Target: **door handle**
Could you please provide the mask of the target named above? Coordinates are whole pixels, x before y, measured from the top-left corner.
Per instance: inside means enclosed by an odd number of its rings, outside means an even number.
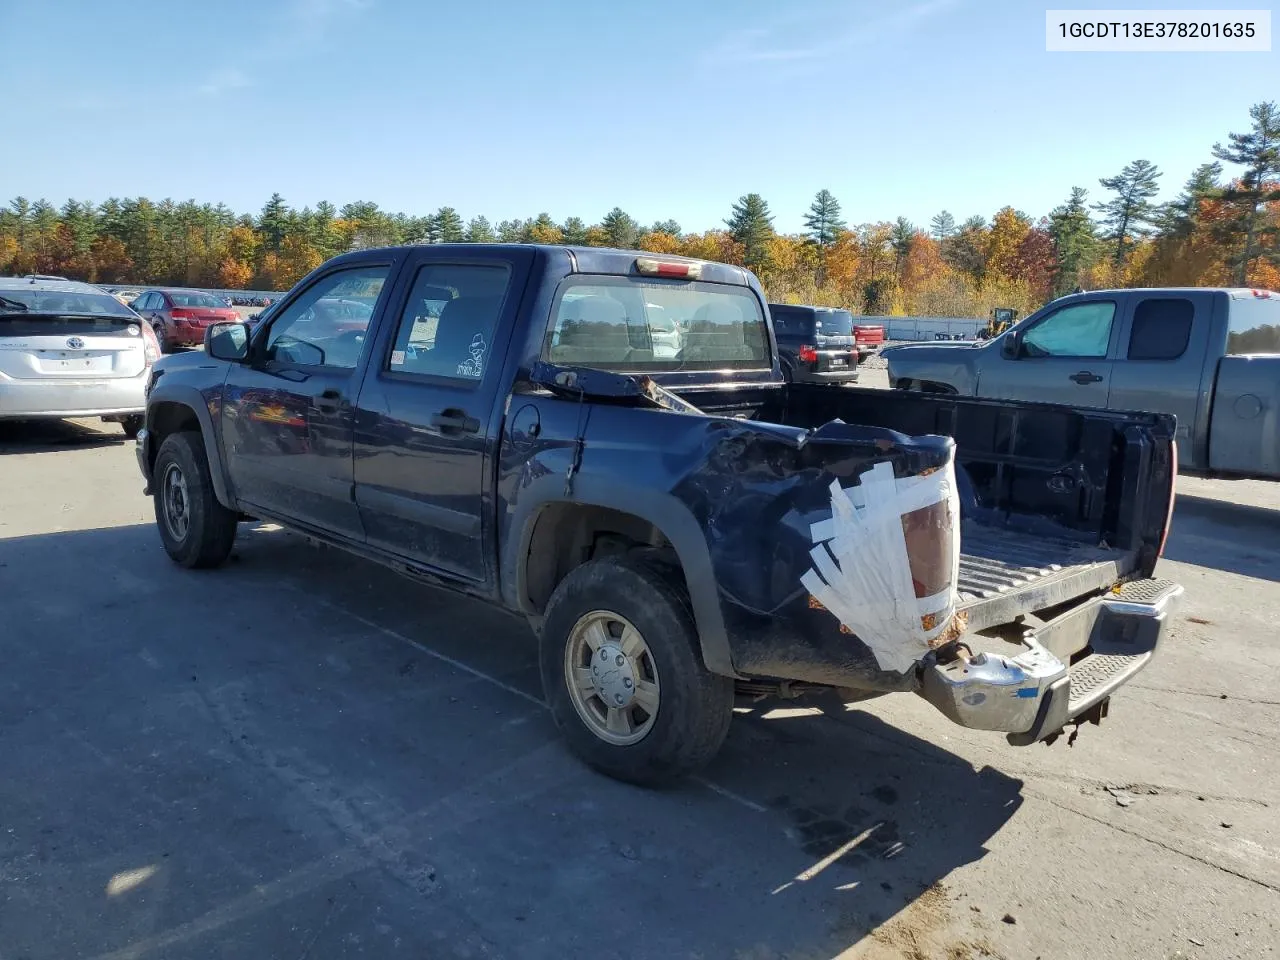
[[[316,409],[323,413],[329,414],[337,412],[341,404],[342,398],[341,392],[335,389],[325,389],[315,401],[314,405]]]
[[[436,428],[445,434],[477,433],[481,427],[478,419],[470,417],[464,411],[457,408],[448,408],[431,416],[429,422],[431,426]]]
[[[1092,383],[1101,382],[1104,378],[1089,371],[1082,371],[1068,377],[1069,379],[1081,385]]]

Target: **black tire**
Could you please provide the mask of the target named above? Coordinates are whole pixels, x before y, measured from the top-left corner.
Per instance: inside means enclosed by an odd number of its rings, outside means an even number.
[[[184,431],[169,435],[160,446],[153,471],[153,501],[157,525],[165,550],[173,561],[186,568],[205,568],[218,566],[228,558],[236,535],[238,514],[218,503],[201,434],[195,431]],[[183,509],[170,518],[167,513],[173,506],[165,501],[170,494],[170,482],[182,487]],[[178,513],[186,517],[185,528],[179,521]]]
[[[172,348],[167,339],[165,328],[163,323],[159,322],[154,322],[152,326],[158,342],[161,354],[168,354],[172,352]]]
[[[593,768],[622,781],[653,787],[697,771],[715,756],[726,737],[733,714],[734,686],[731,679],[710,673],[702,662],[696,629],[683,585],[676,584],[677,578],[644,558],[629,556],[595,560],[573,570],[557,587],[546,608],[540,639],[540,661],[544,693],[555,723],[575,754]],[[566,673],[567,652],[576,624],[598,610],[622,616],[641,634],[660,682],[660,699],[650,728],[640,741],[620,746],[596,734],[579,712],[570,693]]]
[[[145,417],[141,415],[135,415],[122,418],[120,422],[123,431],[127,439],[135,439],[145,423]]]

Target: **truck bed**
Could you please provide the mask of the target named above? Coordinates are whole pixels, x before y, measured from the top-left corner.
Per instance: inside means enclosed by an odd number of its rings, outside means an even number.
[[[1137,553],[1101,545],[1084,544],[1078,541],[1011,530],[975,522],[966,522],[961,529],[961,552],[958,588],[960,599],[958,608],[966,613],[968,629],[978,630],[1106,587],[1137,566]]]

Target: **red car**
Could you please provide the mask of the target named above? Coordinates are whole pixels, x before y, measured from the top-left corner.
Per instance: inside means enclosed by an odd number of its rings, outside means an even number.
[[[168,353],[177,347],[195,347],[203,344],[205,328],[215,322],[240,321],[240,315],[224,301],[206,292],[183,289],[152,289],[141,294],[132,304],[132,308],[148,321],[155,332],[163,353]]]

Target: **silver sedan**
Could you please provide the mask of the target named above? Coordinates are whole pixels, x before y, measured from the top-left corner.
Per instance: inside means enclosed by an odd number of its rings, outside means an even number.
[[[146,382],[161,353],[153,332],[135,312],[98,287],[74,281],[42,277],[0,278],[0,419],[96,417],[121,423],[126,435],[134,436],[143,424]]]

